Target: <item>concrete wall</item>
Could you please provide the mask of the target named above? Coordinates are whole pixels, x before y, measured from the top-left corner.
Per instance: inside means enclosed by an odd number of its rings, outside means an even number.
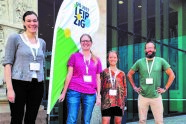
[[[107,46],[106,41],[107,43],[106,38],[106,26],[107,28],[106,19],[106,0],[97,0],[99,8],[100,14],[100,25],[98,30],[95,34],[93,38],[93,45],[92,49],[94,54],[98,56],[101,60],[103,67],[103,69],[106,68],[106,53],[107,49],[106,51]]]

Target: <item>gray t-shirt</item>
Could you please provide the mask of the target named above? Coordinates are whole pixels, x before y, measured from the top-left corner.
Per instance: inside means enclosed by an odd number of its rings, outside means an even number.
[[[28,45],[24,43],[20,35],[18,34],[13,34],[9,36],[5,49],[5,57],[3,63],[4,67],[7,64],[11,64],[12,66],[12,79],[27,81],[31,81],[32,79],[33,70],[32,72],[30,69],[30,63],[33,62],[34,62],[34,58],[30,48]],[[45,60],[45,56],[46,44],[44,40],[40,38],[38,38],[38,42],[40,43],[40,47],[38,48],[38,52],[36,58],[36,62],[39,63],[40,63],[40,70],[36,72],[38,81],[40,82],[44,80],[44,68],[43,70]]]

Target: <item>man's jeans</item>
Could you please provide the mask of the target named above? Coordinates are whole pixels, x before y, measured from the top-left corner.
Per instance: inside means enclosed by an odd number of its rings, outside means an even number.
[[[81,101],[82,101],[83,121],[82,119],[83,123],[84,124],[90,124],[90,120],[92,115],[92,113],[96,99],[96,94],[86,94],[82,93],[72,90],[68,90],[67,93],[67,109],[68,115],[67,120],[67,124],[76,124],[77,122],[78,114],[80,106]]]

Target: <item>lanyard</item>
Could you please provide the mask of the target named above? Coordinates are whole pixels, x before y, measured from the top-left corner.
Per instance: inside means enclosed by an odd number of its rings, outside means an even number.
[[[116,84],[116,77],[118,73],[118,68],[114,76],[114,80],[112,77],[111,70],[109,66],[109,70],[110,80],[113,88],[114,84],[115,82]]]
[[[38,49],[40,46],[39,42],[36,42],[38,43],[34,45],[30,43],[28,38],[26,34],[24,32],[23,34],[26,40],[26,42],[23,40],[30,48],[31,51],[34,58],[34,61],[36,61],[36,58],[38,53]],[[38,41],[38,38],[35,39]],[[34,50],[33,49],[35,49],[35,53]]]
[[[32,48],[30,47],[32,54],[34,58],[34,61],[36,61],[37,54],[38,52],[38,48]],[[35,53],[34,50],[33,49],[35,49]]]
[[[89,56],[87,61],[85,58],[85,56],[83,56],[84,61],[86,68],[86,73],[88,76],[88,70],[89,70],[88,66],[90,65],[91,53],[90,56]],[[88,60],[88,64],[87,62]]]
[[[155,58],[154,56],[153,62],[152,62],[150,70],[149,69],[148,61],[146,57],[146,63],[148,72],[149,78],[152,70],[152,69],[155,59]]]

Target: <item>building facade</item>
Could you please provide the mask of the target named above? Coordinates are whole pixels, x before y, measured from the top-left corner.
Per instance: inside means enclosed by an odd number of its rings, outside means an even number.
[[[164,116],[170,116],[172,115],[186,113],[185,99],[186,97],[185,89],[186,85],[185,83],[186,79],[184,75],[186,72],[185,72],[186,50],[186,1],[182,0],[118,0],[114,1],[112,0],[108,0],[107,3],[107,50],[114,49],[118,51],[120,59],[118,66],[126,73],[127,73],[136,60],[140,58],[145,56],[144,49],[144,43],[148,40],[153,40],[156,44],[156,55],[165,58],[169,62],[174,72],[176,77],[172,85],[168,91],[163,95],[164,111]],[[138,112],[137,105],[138,93],[134,92],[130,84],[128,82],[127,118],[127,121],[133,121],[138,120]],[[167,78],[166,73],[163,77],[161,84],[163,88],[166,84]],[[137,73],[134,78],[137,86],[139,86],[139,77]],[[149,110],[148,119],[153,117],[152,113]]]
[[[174,72],[176,77],[170,89],[163,95],[164,111],[164,116],[169,116],[186,113],[186,103],[185,105],[186,97],[186,90],[184,90],[186,87],[186,79],[184,75],[186,70],[184,62],[186,61],[186,7],[186,1],[182,0],[108,0],[104,1],[107,7],[106,14],[106,45],[106,51],[113,50],[117,50],[119,54],[119,58],[120,60],[118,66],[127,74],[129,70],[135,61],[140,58],[145,56],[144,51],[144,43],[149,39],[153,40],[156,44],[157,49],[156,55],[165,58],[169,62]],[[62,0],[56,0],[54,1],[46,0],[44,4],[39,2],[39,16],[42,23],[40,27],[39,35],[47,41],[47,45],[52,43],[52,35],[56,17],[59,6],[62,2]],[[132,88],[128,82],[128,94],[126,116],[126,121],[138,121],[138,115],[137,102],[138,94],[134,92]],[[167,79],[167,75],[163,75],[162,84],[162,88],[165,84]],[[135,75],[135,81],[139,86],[139,79],[138,75]],[[148,119],[153,118],[152,114],[149,110]],[[51,52],[51,45],[48,45],[48,51]],[[96,47],[95,49],[103,49],[100,47]],[[52,20],[47,20],[47,18],[52,18]],[[55,115],[55,108],[53,112]],[[50,63],[50,57],[48,61]]]
[[[106,67],[106,62],[105,55],[108,50],[118,50],[120,60],[118,66],[121,69],[127,74],[134,62],[138,59],[145,56],[144,51],[144,45],[147,40],[151,39],[156,43],[157,51],[156,55],[165,58],[170,64],[174,72],[176,77],[170,89],[163,95],[164,109],[164,116],[169,116],[186,113],[186,89],[186,78],[184,75],[186,72],[186,66],[184,63],[186,60],[186,0],[106,0],[100,2],[100,11],[105,14],[107,24],[101,23],[104,27],[100,29],[106,39],[106,46],[101,46],[97,42],[93,49],[93,50],[98,52],[97,54],[103,59],[104,67]],[[38,36],[42,38],[47,42],[46,71],[45,91],[43,104],[46,106],[48,91],[48,82],[50,75],[50,58],[52,47],[53,32],[55,24],[55,20],[60,6],[63,0],[53,0],[37,1],[38,3],[33,3],[29,0],[27,1],[19,0],[14,3],[13,0],[2,0],[0,3],[0,58],[3,59],[4,49],[5,43],[9,34],[14,32],[18,32],[23,29],[20,18],[23,11],[31,9],[36,10],[38,7],[39,21],[40,25],[39,29]],[[134,91],[128,82],[128,94],[126,116],[126,121],[138,121],[137,101],[138,95]],[[58,119],[60,123],[65,122],[65,117],[58,118],[58,115],[64,115],[65,108],[58,108],[61,104],[57,104],[51,114],[51,120],[58,121]],[[163,75],[162,84],[162,88],[165,84],[167,79],[167,75]],[[3,67],[0,70],[0,81],[3,80]],[[135,81],[139,86],[139,79],[138,75],[135,75]],[[151,112],[149,110],[148,119],[153,117]],[[105,3],[107,9],[102,9]],[[103,18],[101,22],[105,21]]]

